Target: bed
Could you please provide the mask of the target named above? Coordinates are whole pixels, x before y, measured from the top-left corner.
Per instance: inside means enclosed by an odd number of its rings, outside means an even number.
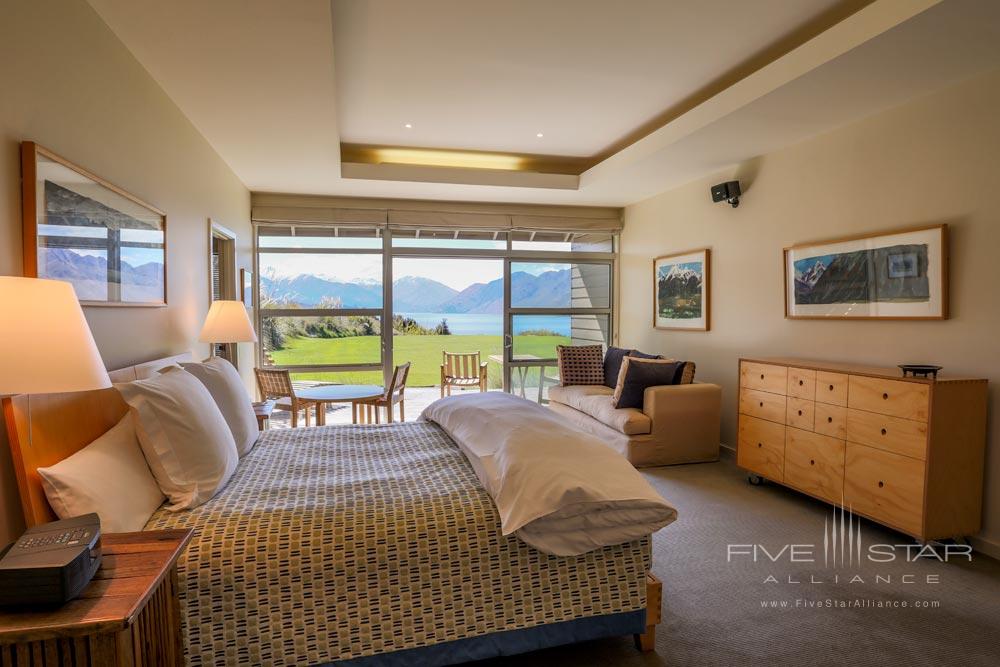
[[[420,422],[380,426],[333,426],[265,432],[222,493],[198,508],[181,512],[156,511],[145,529],[192,527],[196,532],[178,567],[186,659],[189,664],[321,664],[370,665],[449,664],[608,636],[634,634],[638,645],[649,651],[659,616],[659,583],[650,574],[650,537],[567,558],[544,554],[511,535],[501,536],[496,508],[457,445],[435,424]],[[127,410],[114,389],[95,392],[14,398],[5,403],[12,453],[28,525],[53,519],[35,470],[68,457],[112,426]],[[136,380],[177,359],[173,357],[113,372],[114,381]]]

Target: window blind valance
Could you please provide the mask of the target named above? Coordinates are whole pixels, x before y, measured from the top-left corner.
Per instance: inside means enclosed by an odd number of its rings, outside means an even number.
[[[439,211],[429,207],[405,208],[405,203],[401,206],[344,207],[304,205],[253,205],[252,218],[255,222],[308,224],[377,226],[401,229],[417,229],[421,228],[506,231],[510,230],[598,232],[617,233],[623,228],[619,209],[586,209],[576,216],[572,207],[557,208],[552,213],[536,212],[545,207],[529,206],[520,208],[531,212],[521,213],[514,206],[496,205],[497,211],[465,211],[443,207]],[[485,208],[484,204],[474,208]]]
[[[511,229],[526,231],[562,231],[619,232],[622,228],[622,221],[618,218],[590,218],[524,215],[511,215]]]
[[[258,222],[335,224],[342,225],[385,226],[388,218],[386,210],[374,209],[355,209],[320,207],[272,206],[254,206],[251,213],[253,221]]]
[[[388,210],[388,223],[390,228],[410,229],[415,228],[460,229],[468,230],[475,229],[504,230],[510,228],[510,216],[503,214],[490,214],[450,212],[422,211]]]

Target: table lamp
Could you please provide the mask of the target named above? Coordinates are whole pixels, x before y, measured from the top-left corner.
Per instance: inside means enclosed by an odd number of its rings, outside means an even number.
[[[0,310],[4,315],[4,323],[0,328],[0,397],[21,394],[62,393],[110,388],[111,382],[73,288],[69,282],[31,278],[0,276]]]
[[[212,351],[214,356],[214,344],[220,344],[246,342],[257,342],[258,338],[255,333],[246,308],[242,302],[237,300],[218,300],[212,302],[199,337],[199,341],[212,344]]]

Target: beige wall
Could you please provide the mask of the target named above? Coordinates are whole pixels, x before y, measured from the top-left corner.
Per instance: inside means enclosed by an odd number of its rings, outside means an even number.
[[[884,365],[927,362],[943,365],[948,371],[985,377],[991,381],[991,422],[989,433],[983,538],[1000,545],[1000,427],[996,418],[1000,400],[1000,198],[996,192],[1000,185],[1000,69],[986,75],[628,207],[622,239],[621,340],[624,345],[696,361],[699,379],[721,384],[724,389],[723,443],[735,444],[738,357],[742,355],[783,355]],[[951,319],[943,322],[834,322],[785,320],[783,316],[782,248],[793,243],[943,221],[951,226]],[[712,248],[712,331],[705,333],[656,331],[651,326],[653,256],[702,247]],[[738,209],[710,202],[709,185],[738,176],[747,192]]]
[[[208,304],[208,217],[238,233],[238,266],[250,267],[249,192],[193,126],[84,0],[0,0],[0,258],[0,275],[20,275],[22,268],[21,258],[19,141],[33,140],[96,173],[165,211],[168,217],[168,307],[156,309],[120,308],[87,308],[86,313],[105,362],[111,368],[190,349],[202,355],[208,347],[194,343]],[[20,509],[4,430],[0,438],[0,545],[21,530]],[[250,345],[241,345],[241,366],[246,374],[252,366]]]

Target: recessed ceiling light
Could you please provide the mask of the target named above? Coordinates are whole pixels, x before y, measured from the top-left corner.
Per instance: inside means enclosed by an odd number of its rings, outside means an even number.
[[[407,123],[403,126],[407,129],[412,129],[412,125],[411,123]]]
[[[524,157],[510,154],[432,149],[420,149],[396,147],[383,147],[375,149],[376,161],[382,163],[463,168],[472,168],[520,171],[524,166]]]
[[[539,132],[536,135],[536,137],[541,138],[544,136],[543,133]]]

